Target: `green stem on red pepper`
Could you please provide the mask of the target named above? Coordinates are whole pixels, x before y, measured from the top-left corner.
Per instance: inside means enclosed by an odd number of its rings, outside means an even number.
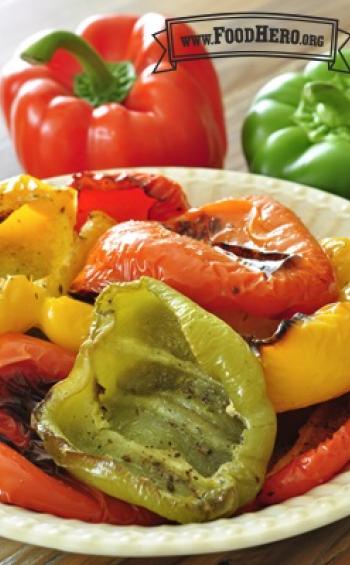
[[[90,17],[79,25],[79,34],[98,54],[86,48],[70,34],[56,33],[50,40],[37,36],[28,40],[23,48],[25,60],[38,65],[20,64],[18,51],[0,77],[1,105],[24,171],[41,179],[79,171],[132,167],[143,165],[156,166],[166,165],[222,168],[226,147],[226,138],[221,95],[216,73],[210,59],[187,62],[180,72],[168,73],[150,73],[161,57],[161,49],[157,42],[150,41],[149,29],[160,29],[165,26],[165,18],[158,14],[149,13],[141,16],[121,14]],[[182,22],[173,33],[175,42],[193,31]],[[117,78],[109,88],[109,79],[105,80],[106,70]],[[98,75],[97,85],[91,88],[91,73],[94,81]],[[74,75],[84,71],[84,78],[76,77],[73,85]],[[103,104],[101,111],[95,111],[94,107]],[[199,46],[199,52],[205,53],[205,46]],[[85,66],[81,68],[77,56]]]
[[[88,44],[83,38],[71,32],[63,31],[55,31],[44,36],[27,48],[21,55],[22,59],[32,64],[41,64],[49,62],[58,49],[64,49],[76,57],[83,68],[83,73],[76,75],[74,81],[73,90],[75,95],[88,101],[91,105],[96,106],[110,102],[122,102],[127,96],[136,78],[134,66],[130,61],[122,61],[114,63],[106,62],[102,59],[95,49]]]

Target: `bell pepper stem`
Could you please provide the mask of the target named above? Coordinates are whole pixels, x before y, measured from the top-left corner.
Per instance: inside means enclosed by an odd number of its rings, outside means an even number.
[[[50,61],[57,49],[64,49],[76,57],[83,69],[83,73],[75,77],[73,90],[76,95],[86,100],[94,106],[109,102],[120,102],[126,98],[132,85],[136,78],[134,68],[131,62],[125,61],[113,63],[106,63],[92,46],[81,37],[71,32],[65,31],[56,31],[46,34],[20,54],[22,59],[32,64],[44,64]]]
[[[309,120],[309,129],[316,133],[320,125],[329,128],[334,128],[342,126],[346,126],[350,124],[349,97],[335,85],[331,83],[318,81],[320,82],[314,82],[306,83],[304,87],[300,104],[295,114],[296,121],[303,121],[305,126]],[[317,120],[317,125],[311,118],[316,116]],[[305,122],[308,115],[310,117]]]
[[[90,46],[83,38],[71,32],[65,31],[54,31],[42,37],[28,48],[21,54],[21,58],[32,64],[42,64],[50,61],[57,49],[62,48],[75,55],[85,72],[89,77],[97,91],[105,89],[113,82],[114,78],[106,65],[95,49]]]
[[[340,113],[348,118],[350,114],[349,109],[349,97],[333,84],[325,82],[315,82],[311,83],[307,83],[304,88],[304,94],[310,102],[316,104],[320,103],[326,105],[334,111]]]

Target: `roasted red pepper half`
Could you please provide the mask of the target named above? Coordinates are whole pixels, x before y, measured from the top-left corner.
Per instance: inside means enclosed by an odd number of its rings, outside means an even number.
[[[87,487],[71,477],[56,465],[45,451],[41,441],[30,427],[30,414],[37,401],[42,399],[53,383],[66,377],[73,365],[75,358],[74,354],[46,341],[22,334],[5,334],[0,337],[0,501],[40,512],[46,512],[65,518],[73,518],[91,522],[104,522],[123,525],[133,524],[154,525],[165,521],[147,510],[107,496],[97,490]]]
[[[91,212],[98,210],[103,211],[118,222],[129,220],[147,220],[145,219],[164,221],[181,214],[187,210],[189,206],[186,196],[180,185],[174,181],[164,176],[137,172],[132,173],[120,172],[112,175],[85,172],[74,174],[70,185],[78,190],[77,230],[79,230],[86,220]]]
[[[337,298],[335,278],[330,261],[320,246],[295,214],[283,205],[267,196],[251,196],[244,198],[222,200],[187,212],[179,218],[167,221],[165,227],[156,222],[125,222],[112,227],[100,238],[89,254],[85,267],[73,282],[72,289],[77,292],[87,293],[91,292],[98,293],[111,282],[135,280],[144,275],[159,279],[189,297],[208,310],[226,319],[228,312],[240,311],[250,315],[271,318],[288,317],[296,312],[308,313]]]
[[[209,58],[181,63],[175,71],[152,74],[163,50],[151,35],[165,29],[165,17],[155,14],[147,14],[141,17],[124,15],[104,15],[90,18],[79,26],[79,35],[63,31],[53,32],[36,41],[22,53],[23,63],[17,55],[4,69],[1,82],[1,105],[20,160],[25,170],[38,177],[45,177],[84,170],[143,165],[168,165],[222,167],[226,149],[226,137],[221,97],[217,76]],[[176,36],[189,35],[193,31],[185,23],[174,28]],[[202,46],[199,52],[206,52]]]
[[[257,499],[258,505],[263,506],[279,503],[292,497],[302,495],[311,489],[330,480],[335,475],[342,470],[350,460],[350,394],[338,399],[322,404],[314,410],[306,423],[300,430],[298,439],[292,448],[277,462],[268,475],[261,492]]]

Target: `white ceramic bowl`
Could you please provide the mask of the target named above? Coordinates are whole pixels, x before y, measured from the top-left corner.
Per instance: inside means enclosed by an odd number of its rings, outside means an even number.
[[[138,557],[195,554],[233,550],[271,542],[299,534],[333,522],[350,514],[350,471],[340,474],[330,482],[314,489],[305,495],[254,513],[248,513],[234,518],[217,520],[206,524],[168,525],[147,528],[134,526],[120,527],[101,524],[95,525],[32,512],[19,508],[0,504],[0,535],[11,539],[67,551],[100,555],[134,556]],[[146,171],[162,173],[180,182],[185,189],[192,205],[198,205],[226,197],[257,193],[269,194],[294,210],[318,238],[334,235],[350,235],[350,203],[345,200],[311,188],[283,181],[250,174],[219,170],[172,168],[141,168]],[[66,184],[68,177],[51,179],[54,184]]]

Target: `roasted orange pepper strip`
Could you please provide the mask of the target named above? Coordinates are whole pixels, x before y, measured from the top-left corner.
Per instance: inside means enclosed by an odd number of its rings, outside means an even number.
[[[273,199],[265,196],[251,196],[246,198],[219,201],[188,212],[177,219],[168,221],[166,228],[154,222],[126,222],[113,227],[102,236],[89,254],[86,265],[73,283],[74,291],[98,293],[111,282],[133,280],[145,275],[160,279],[216,314],[229,311],[241,311],[250,315],[271,318],[288,317],[296,312],[310,313],[319,307],[338,298],[334,273],[329,260],[317,242],[294,213]]]

